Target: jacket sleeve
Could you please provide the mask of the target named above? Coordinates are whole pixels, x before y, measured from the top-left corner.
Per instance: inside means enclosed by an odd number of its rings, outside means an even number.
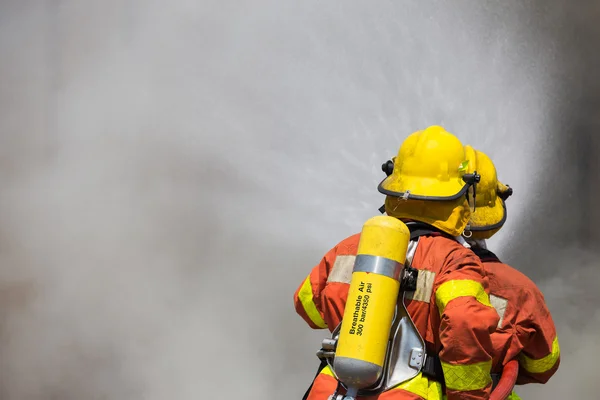
[[[558,369],[560,362],[560,350],[556,328],[541,291],[532,283],[532,285],[535,290],[532,296],[522,305],[530,311],[525,313],[526,317],[524,321],[519,321],[516,325],[523,348],[518,358],[519,362],[519,376],[517,380],[517,384],[535,383],[546,383]]]
[[[491,374],[493,347],[491,337],[499,320],[498,315],[490,304],[488,284],[481,261],[469,249],[454,247],[446,259],[444,267],[434,285],[435,304],[440,316],[439,335],[441,350],[439,355],[445,377],[447,400],[488,399],[491,391]]]
[[[326,285],[328,276],[336,256],[337,246],[332,249],[321,259],[320,263],[315,266],[310,273],[297,289],[294,295],[294,303],[296,311],[308,324],[312,329],[323,329],[328,328],[324,314],[321,299],[321,295]]]

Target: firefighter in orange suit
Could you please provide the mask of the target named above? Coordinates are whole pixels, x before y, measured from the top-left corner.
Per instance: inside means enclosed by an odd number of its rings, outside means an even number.
[[[512,193],[512,189],[498,181],[495,166],[487,155],[468,146],[464,146],[469,164],[469,171],[477,171],[482,176],[476,187],[475,210],[471,215],[471,219],[464,235],[472,246],[472,250],[481,258],[488,277],[490,288],[490,302],[496,309],[500,318],[496,331],[492,336],[494,347],[493,372],[499,374],[506,363],[513,359],[519,359],[519,372],[517,384],[536,383],[546,383],[559,367],[560,359],[560,349],[555,326],[543,295],[537,286],[524,274],[500,261],[496,255],[487,249],[485,240],[491,237],[500,230],[507,218],[506,206],[504,202]],[[519,399],[515,393],[509,399]]]
[[[416,289],[407,296],[406,308],[425,343],[429,365],[413,378],[378,394],[366,397],[359,394],[359,399],[393,400],[398,399],[488,399],[492,388],[491,374],[493,347],[491,336],[498,324],[499,318],[489,299],[488,284],[480,259],[472,252],[462,236],[470,217],[469,190],[478,180],[478,175],[467,173],[467,161],[464,148],[459,139],[438,126],[431,126],[424,130],[413,133],[403,142],[395,159],[388,162],[388,176],[380,184],[377,190],[386,195],[385,210],[389,216],[401,219],[418,239],[411,266],[418,270]],[[360,235],[356,234],[341,241],[327,253],[300,285],[294,295],[296,312],[313,328],[335,330],[343,316]],[[325,366],[316,377],[307,396],[308,400],[327,400],[340,386],[329,366]]]

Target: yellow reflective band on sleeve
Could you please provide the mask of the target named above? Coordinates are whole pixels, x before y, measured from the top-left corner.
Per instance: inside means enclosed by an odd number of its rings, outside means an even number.
[[[554,337],[556,338],[553,340],[551,353],[546,356],[542,358],[537,360],[530,358],[525,355],[521,353],[519,356],[519,363],[524,369],[530,373],[536,373],[538,374],[546,372],[552,368],[556,363],[560,355],[560,349],[558,341],[558,337]]]
[[[469,280],[454,280],[443,283],[439,286],[435,293],[436,302],[440,315],[441,315],[449,302],[454,299],[460,297],[475,297],[477,301],[484,305],[491,307],[491,304],[488,295],[481,284],[475,281]]]
[[[320,374],[322,374],[330,376],[335,378],[335,377],[329,365],[327,365],[321,370]]]
[[[399,389],[412,393],[425,399],[434,400],[441,400],[443,397],[442,387],[441,384],[433,380],[430,380],[422,376],[422,373],[419,373],[416,377],[400,384],[389,390],[391,391]]]
[[[310,319],[314,324],[320,328],[328,328],[325,322],[318,311],[314,302],[313,297],[312,287],[309,275],[304,282],[299,292],[298,296],[301,303],[306,313]]]
[[[491,372],[492,360],[484,362],[467,365],[455,365],[443,362],[441,362],[445,378],[446,386],[449,390],[463,391],[480,390],[492,383]]]

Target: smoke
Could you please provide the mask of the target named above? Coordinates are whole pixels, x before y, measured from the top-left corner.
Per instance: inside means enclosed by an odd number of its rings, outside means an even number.
[[[600,326],[600,317],[596,305],[600,300],[597,289],[600,282],[598,235],[597,227],[600,217],[596,205],[600,186],[598,157],[600,146],[597,136],[600,125],[598,116],[600,85],[600,56],[588,46],[599,39],[600,31],[596,23],[600,17],[600,7],[590,2],[576,9],[555,2],[547,7],[541,25],[552,32],[561,55],[553,62],[559,66],[553,78],[558,85],[555,101],[555,113],[547,117],[553,128],[544,134],[549,145],[543,153],[544,174],[530,175],[529,189],[531,202],[525,209],[513,235],[514,240],[507,242],[504,251],[507,260],[525,272],[537,283],[544,293],[558,330],[562,356],[561,367],[548,385],[529,385],[517,391],[526,398],[539,399],[546,398],[595,397],[596,361],[600,353],[595,334]]]
[[[384,199],[374,189],[383,176],[379,165],[394,154],[406,134],[437,123],[495,159],[501,178],[516,189],[509,205],[509,223],[489,244],[540,282],[559,328],[564,357],[559,375],[547,385],[523,389],[533,400],[552,392],[590,397],[594,355],[600,352],[592,338],[600,324],[595,308],[598,277],[591,242],[571,232],[589,231],[590,220],[581,216],[596,194],[580,181],[590,164],[579,160],[582,146],[593,163],[592,136],[596,81],[590,76],[594,62],[582,43],[592,43],[593,10],[574,12],[566,2],[506,3],[379,2],[376,6],[351,2],[219,2],[112,0],[101,2],[58,0],[35,3],[4,0],[0,14],[0,183],[0,397],[8,399],[182,399],[244,396],[250,399],[301,397],[317,366],[315,353],[325,332],[312,332],[293,311],[291,299],[294,290],[321,256],[339,240],[359,230],[363,221],[374,215]]]

